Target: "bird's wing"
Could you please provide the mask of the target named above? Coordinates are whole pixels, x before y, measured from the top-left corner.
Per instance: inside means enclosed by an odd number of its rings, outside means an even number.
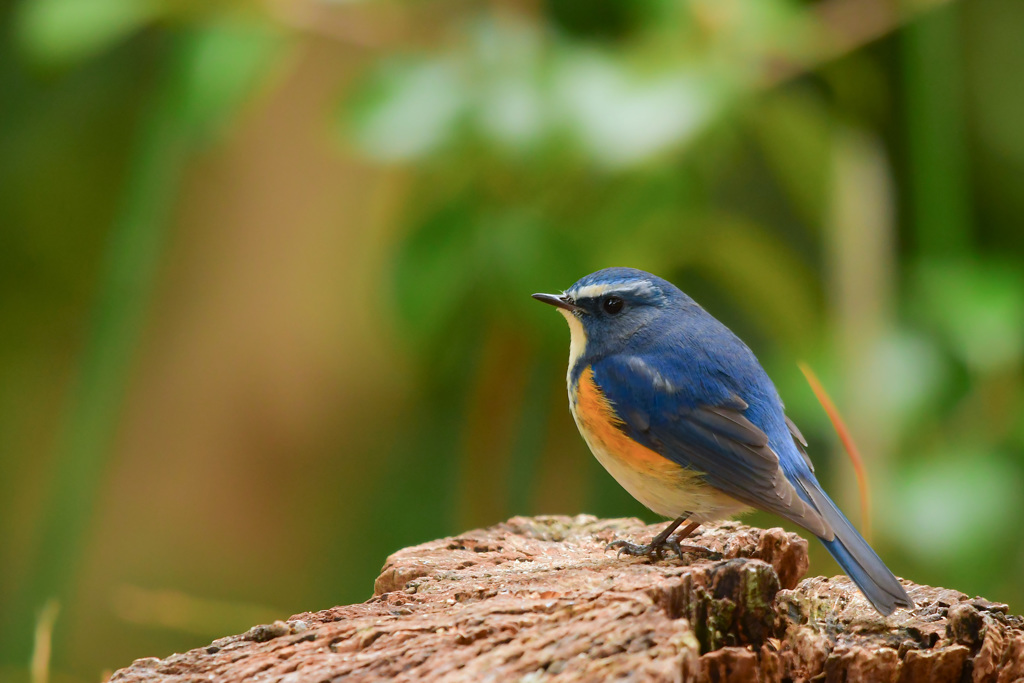
[[[802,456],[808,467],[813,474],[814,466],[806,450],[808,444],[805,438],[795,423],[787,416],[785,416],[785,422],[794,441],[797,449]]]
[[[696,382],[682,374],[655,367],[640,357],[613,356],[593,363],[594,379],[610,402],[623,423],[623,427],[631,437],[668,459],[700,474],[708,484],[741,502],[779,515],[826,539],[832,539],[832,530],[813,505],[800,496],[792,483],[788,480],[767,434],[747,417],[747,402],[719,381]]]

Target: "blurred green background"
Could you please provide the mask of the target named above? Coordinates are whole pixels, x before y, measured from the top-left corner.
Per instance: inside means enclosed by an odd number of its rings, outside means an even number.
[[[1024,376],[1024,58],[1023,3],[862,0],[427,0],[395,2],[304,0],[24,0],[0,3],[0,680],[89,681],[142,656],[165,656],[278,617],[366,599],[385,556],[398,548],[523,514],[651,515],[630,499],[590,457],[567,412],[564,383],[568,336],[563,320],[528,294],[561,289],[600,266],[633,265],[669,277],[747,340],[769,370],[811,447],[822,479],[853,520],[861,521],[853,470],[796,364],[806,360],[824,379],[867,460],[873,499],[873,543],[898,575],[995,599],[1024,612]],[[812,544],[812,573],[838,572],[819,544]]]

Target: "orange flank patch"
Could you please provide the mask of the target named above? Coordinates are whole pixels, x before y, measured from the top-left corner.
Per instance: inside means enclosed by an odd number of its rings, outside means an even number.
[[[571,409],[581,433],[594,455],[609,473],[635,498],[656,513],[669,517],[675,517],[684,514],[696,521],[704,521],[729,516],[743,510],[745,506],[705,483],[698,473],[682,466],[633,440],[620,429],[623,423],[613,406],[595,382],[592,369],[588,366],[581,374],[577,384],[571,388]]]
[[[600,448],[616,458],[638,469],[647,470],[650,474],[663,473],[667,477],[675,477],[680,466],[630,438],[619,428],[625,423],[616,413],[611,403],[594,381],[592,368],[588,367],[581,373],[577,386],[575,403],[573,411],[583,435],[592,448]]]

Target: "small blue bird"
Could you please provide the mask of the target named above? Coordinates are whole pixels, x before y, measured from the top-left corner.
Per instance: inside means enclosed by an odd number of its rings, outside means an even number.
[[[695,547],[680,545],[700,524],[756,508],[774,513],[815,534],[876,609],[887,616],[898,607],[914,607],[905,589],[822,489],[815,476],[803,436],[786,415],[776,389],[750,349],[739,338],[674,285],[661,278],[633,268],[608,268],[585,276],[562,294],[533,294],[536,299],[557,307],[569,323],[571,338],[567,380],[571,410],[579,430],[597,459],[632,496],[656,513],[676,519],[647,546],[618,541],[609,545],[629,554],[660,559],[667,548],[679,555]],[[671,535],[684,522],[688,523],[675,538]]]

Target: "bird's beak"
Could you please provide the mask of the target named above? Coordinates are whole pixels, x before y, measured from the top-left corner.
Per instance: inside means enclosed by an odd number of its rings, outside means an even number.
[[[559,295],[540,293],[536,293],[531,296],[537,300],[571,312],[575,312],[580,310],[569,296],[563,294]]]

